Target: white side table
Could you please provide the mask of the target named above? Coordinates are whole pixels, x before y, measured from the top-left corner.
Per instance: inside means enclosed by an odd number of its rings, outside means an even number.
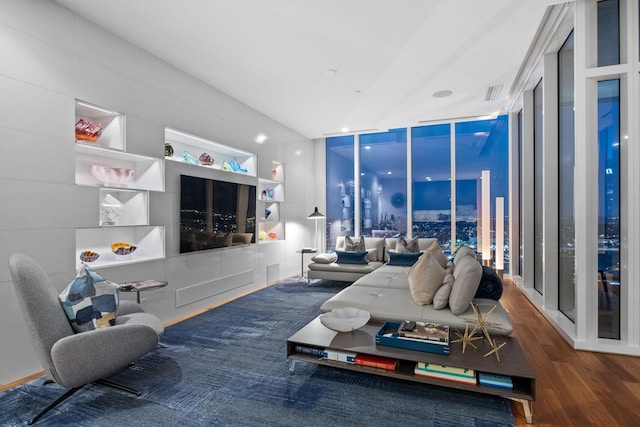
[[[301,276],[304,280],[304,258],[305,254],[314,254],[318,253],[318,250],[313,248],[303,248],[301,249],[296,251],[296,252],[301,254]],[[310,280],[307,274],[307,282],[310,283]]]

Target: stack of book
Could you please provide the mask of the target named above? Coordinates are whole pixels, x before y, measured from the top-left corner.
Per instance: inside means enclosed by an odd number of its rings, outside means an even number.
[[[358,354],[355,358],[354,364],[365,366],[394,371],[397,365],[397,360],[385,357],[377,356],[362,354]]]
[[[511,377],[501,375],[485,373],[479,373],[478,378],[480,385],[500,388],[507,389],[513,389],[513,383]]]
[[[414,370],[414,375],[425,377],[475,385],[477,382],[475,371],[471,369],[435,364],[424,362],[418,362]]]

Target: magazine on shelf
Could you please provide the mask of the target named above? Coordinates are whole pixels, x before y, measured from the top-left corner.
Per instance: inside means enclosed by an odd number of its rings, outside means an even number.
[[[125,290],[139,290],[155,288],[166,286],[167,282],[155,280],[145,280],[143,281],[129,282],[121,284],[121,288]]]
[[[425,340],[439,344],[445,345],[449,345],[449,325],[445,324],[424,322],[403,321],[398,330],[398,338],[405,339],[412,339]]]

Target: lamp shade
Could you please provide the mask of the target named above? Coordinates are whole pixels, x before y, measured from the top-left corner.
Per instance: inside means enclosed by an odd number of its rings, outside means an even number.
[[[325,218],[325,216],[319,212],[317,207],[315,207],[315,209],[313,213],[308,216],[308,219],[318,219]]]

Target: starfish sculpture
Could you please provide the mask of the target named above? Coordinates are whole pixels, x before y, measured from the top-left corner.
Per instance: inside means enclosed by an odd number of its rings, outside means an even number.
[[[478,331],[482,331],[482,332],[489,342],[491,342],[491,338],[489,334],[488,327],[493,326],[497,326],[496,322],[495,324],[487,321],[493,312],[497,307],[495,304],[483,317],[482,314],[475,304],[471,303],[471,306],[476,316],[474,330],[471,332],[474,333]]]
[[[464,334],[457,331],[454,332],[458,337],[458,339],[452,341],[452,343],[462,343],[462,353],[465,352],[467,344],[471,345],[476,350],[477,346],[473,344],[473,341],[486,338],[492,349],[484,357],[495,354],[498,361],[500,361],[499,354],[499,350],[507,343],[505,342],[499,345],[496,342],[489,334],[489,327],[500,327],[500,324],[487,321],[498,305],[495,305],[483,316],[476,304],[470,303],[476,317],[475,319],[464,319],[466,324]],[[473,329],[469,330],[469,324],[473,324]],[[476,336],[477,332],[481,332],[483,336]]]
[[[472,342],[483,338],[475,335],[474,337],[475,331],[469,331],[469,321],[466,324],[464,335],[457,331],[455,333],[459,338],[451,341],[454,343],[461,342],[462,344],[462,353],[464,353],[466,349],[467,344],[471,345],[475,350],[478,347]]]
[[[484,357],[486,357],[490,355],[491,354],[495,354],[498,362],[500,362],[499,350],[504,346],[506,345],[506,342],[501,343],[503,344],[498,345],[494,339],[490,339],[489,341],[491,345],[492,349],[492,350],[485,354]]]

